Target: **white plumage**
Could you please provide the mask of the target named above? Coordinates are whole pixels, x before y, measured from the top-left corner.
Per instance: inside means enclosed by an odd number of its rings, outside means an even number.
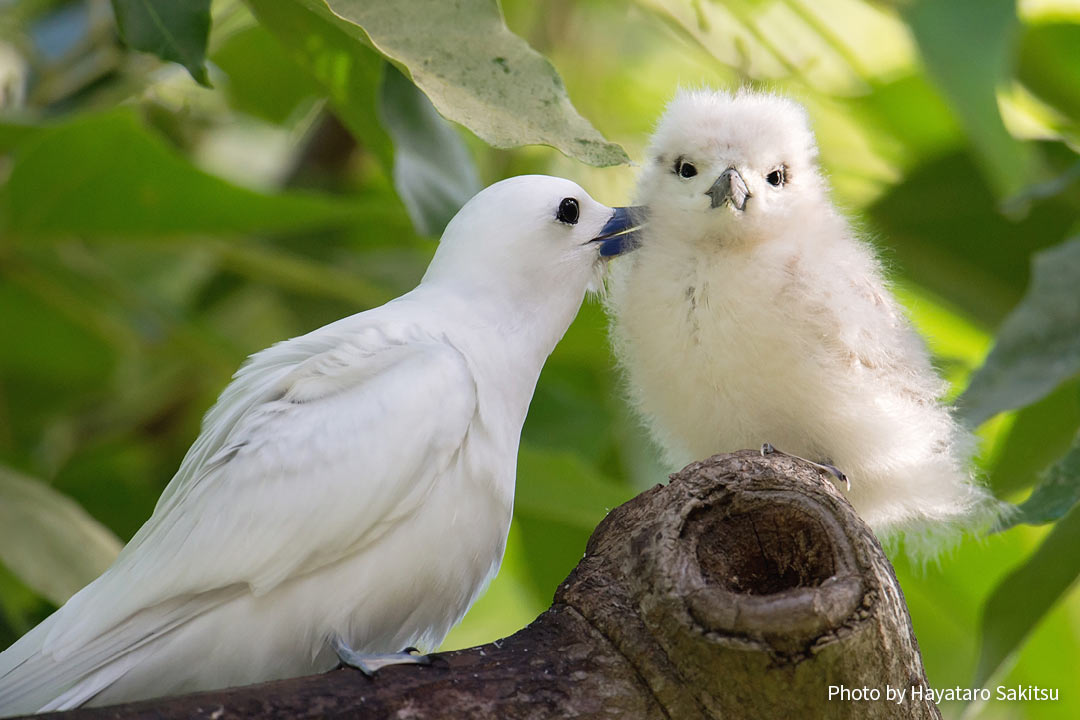
[[[449,225],[419,288],[377,309],[352,316],[258,353],[241,369],[205,419],[203,429],[149,519],[110,569],[0,656],[0,715],[100,704],[248,683],[326,670],[338,663],[329,641],[336,635],[360,653],[388,653],[413,645],[434,649],[499,568],[510,521],[520,431],[542,366],[599,275],[602,257],[625,247],[595,239],[616,228],[618,216],[568,180],[530,175],[497,183],[471,200]]]
[[[945,386],[932,367],[927,352],[888,289],[877,259],[831,204],[806,114],[798,104],[779,96],[745,90],[732,94],[708,91],[681,92],[669,105],[652,140],[636,199],[648,208],[649,220],[641,235],[641,250],[613,267],[608,303],[617,355],[625,372],[631,400],[645,420],[672,467],[719,452],[759,447],[767,441],[783,451],[839,467],[851,481],[849,499],[864,519],[878,531],[907,530],[910,548],[930,534],[951,534],[960,523],[985,520],[994,505],[972,479],[969,462],[974,441],[938,400]]]

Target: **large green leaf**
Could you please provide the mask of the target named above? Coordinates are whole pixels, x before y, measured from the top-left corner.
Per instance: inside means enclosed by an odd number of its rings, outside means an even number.
[[[997,105],[996,92],[1010,74],[1019,22],[1016,13],[1015,0],[919,0],[905,7],[905,15],[911,27],[928,70],[965,126],[986,175],[999,197],[1011,196],[1037,179],[1037,161],[1029,148],[1013,138],[1005,127]]]
[[[1019,66],[1016,73],[1026,87],[1070,117],[1074,125],[1080,125],[1080,23],[1048,23],[1026,27],[1020,48]]]
[[[1026,501],[1019,506],[1017,513],[1009,518],[1009,527],[1021,523],[1034,524],[1045,524],[1059,519],[1068,513],[1080,500],[1080,435],[1078,435],[1067,453],[1048,470],[1043,480]]]
[[[916,164],[901,181],[869,208],[887,260],[898,270],[918,284],[959,307],[969,317],[996,328],[1021,298],[1028,279],[1028,264],[1032,253],[1059,243],[1076,223],[1076,211],[1059,197],[1039,203],[1021,222],[1011,222],[996,211],[997,201],[968,154],[955,151],[942,156],[938,149]],[[918,122],[918,112],[908,118],[911,123]]]
[[[0,466],[0,561],[30,587],[58,606],[102,572],[112,563],[121,546],[119,540],[71,499],[57,492],[47,485]]]
[[[1011,494],[1037,485],[1043,473],[1069,450],[1080,427],[1080,378],[1061,386],[1045,398],[1016,411],[1006,436],[1000,440],[995,452],[989,476],[989,485],[997,497],[1007,497]]]
[[[1031,631],[1075,581],[1080,573],[1080,553],[1075,551],[1080,545],[1080,508],[1075,508],[1057,524],[1027,561],[1004,579],[989,596],[984,606],[981,621],[981,650],[975,678],[976,685],[983,686],[1013,652],[1017,650]]]
[[[460,0],[451,4],[440,0],[326,0],[326,4],[341,21],[340,25],[357,40],[368,43],[393,62],[406,68],[414,83],[422,89],[442,115],[462,125],[494,147],[515,147],[528,144],[546,144],[591,165],[604,166],[626,163],[629,159],[621,147],[605,140],[572,106],[562,80],[549,61],[506,27],[496,0]]]
[[[152,132],[144,128],[130,109],[119,109],[100,114],[77,117],[65,123],[40,130],[16,151],[14,165],[0,201],[8,231],[26,236],[97,235],[154,236],[194,233],[226,233],[289,230],[341,224],[357,217],[356,209],[341,201],[313,195],[291,194],[269,195],[236,186],[196,168]]]
[[[292,115],[303,100],[321,94],[318,86],[299,64],[286,53],[281,45],[264,27],[253,25],[230,36],[211,56],[212,61],[229,77],[224,89],[234,108],[281,125]]]
[[[456,129],[440,116],[426,96],[393,66],[387,64],[378,99],[378,113],[383,126],[393,139],[394,147],[393,175],[395,188],[406,207],[417,231],[423,235],[438,236],[464,203],[482,188],[472,159]]]
[[[322,85],[341,120],[362,145],[376,156],[388,171],[392,165],[391,142],[378,119],[375,102],[384,62],[378,54],[352,36],[344,29],[348,25],[334,17],[320,0],[268,0],[247,3],[264,28],[270,31],[292,59]]]
[[[1060,384],[1080,372],[1080,292],[1076,289],[1080,283],[1080,237],[1036,254],[1033,260],[1031,285],[1020,303],[1006,318],[999,331],[996,344],[958,403],[962,417],[973,427],[999,412],[1026,405],[1045,396]]]
[[[112,0],[120,35],[126,44],[134,49],[152,53],[167,61],[176,62],[184,66],[199,84],[210,87],[205,64],[205,56],[211,20],[210,15],[211,0]]]

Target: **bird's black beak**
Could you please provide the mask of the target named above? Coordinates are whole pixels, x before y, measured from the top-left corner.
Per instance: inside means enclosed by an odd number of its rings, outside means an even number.
[[[744,180],[735,168],[729,167],[723,172],[705,193],[711,197],[711,208],[717,208],[729,200],[735,209],[740,211],[744,210],[747,200],[751,195]]]
[[[599,235],[592,239],[590,243],[600,243],[599,253],[601,257],[612,257],[635,249],[639,243],[638,232],[643,225],[646,213],[644,207],[640,206],[614,208],[613,214],[601,230]]]

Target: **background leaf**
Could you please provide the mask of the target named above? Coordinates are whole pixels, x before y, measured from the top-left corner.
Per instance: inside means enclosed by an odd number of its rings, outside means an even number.
[[[420,234],[437,237],[465,202],[481,189],[475,165],[457,130],[440,116],[426,96],[393,66],[386,65],[377,104],[380,122],[393,140],[394,148],[393,176],[395,189],[406,207],[416,229]]]
[[[1054,248],[1037,253],[1033,258],[1031,286],[1021,302],[1004,321],[998,333],[996,344],[958,403],[962,417],[974,427],[999,412],[1022,406],[1042,398],[1060,384],[1080,372],[1080,295],[1077,291],[1077,280],[1080,276],[1080,239],[1073,239]]]
[[[137,235],[212,232],[241,232],[265,229],[292,229],[340,224],[357,214],[348,205],[319,197],[288,194],[273,196],[238,187],[197,169],[142,126],[129,110],[116,110],[101,114],[84,116],[34,134],[32,141],[20,148],[2,195],[9,232],[30,235]]]
[[[633,490],[607,479],[573,454],[545,451],[526,446],[520,450],[518,462],[519,483],[515,497],[515,504],[519,514],[562,523],[584,531],[587,537],[610,510],[628,500],[635,494]]]
[[[152,53],[167,61],[176,62],[184,66],[199,85],[210,86],[205,63],[205,56],[210,25],[210,10],[211,0],[112,0],[118,28],[125,43],[134,49]]]
[[[442,115],[463,125],[494,147],[513,147],[530,144],[548,144],[574,158],[593,165],[604,166],[629,162],[623,148],[607,141],[572,107],[563,82],[551,64],[505,26],[496,0],[465,0],[452,4],[436,0],[327,0],[328,7],[351,27],[353,36],[367,41],[388,58],[407,69],[414,83],[422,89]],[[436,67],[430,62],[433,57],[454,57],[454,62]]]
[[[332,15],[321,0],[267,0],[249,4],[262,25],[272,33],[293,59],[323,86],[342,121],[359,141],[377,157],[388,172],[392,165],[392,151],[389,139],[378,119],[375,103],[384,62],[378,54],[345,30],[349,26]]]
[[[1048,470],[1042,481],[1024,503],[1020,505],[1015,515],[1008,518],[1009,526],[1021,523],[1034,524],[1043,524],[1055,521],[1066,515],[1080,500],[1080,436],[1077,436],[1068,452]]]
[[[1030,558],[1006,577],[987,598],[981,620],[981,647],[974,683],[981,687],[988,682],[1044,615],[1062,596],[1080,574],[1080,555],[1074,551],[1080,544],[1080,510],[1074,510],[1058,522]]]
[[[1014,0],[952,0],[948,2],[933,0],[917,0],[904,9],[929,71],[965,125],[987,177],[1000,197],[1012,195],[1038,178],[1038,163],[1032,149],[1023,145],[1007,131],[998,109],[996,95],[998,88],[1007,78],[1012,65],[1019,25]]]
[[[266,28],[256,25],[244,29],[229,37],[212,53],[212,61],[230,78],[224,88],[234,108],[274,123],[286,123],[304,100],[317,98],[321,93],[320,87],[308,73],[286,54],[282,46]],[[258,58],[258,62],[252,62],[252,58]]]
[[[33,589],[56,604],[61,604],[108,567],[119,552],[121,543],[115,536],[70,499],[42,483],[0,466],[0,561]]]

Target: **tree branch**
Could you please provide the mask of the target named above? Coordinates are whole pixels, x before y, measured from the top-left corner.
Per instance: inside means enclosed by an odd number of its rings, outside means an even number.
[[[483,646],[444,654],[436,666],[389,666],[372,679],[350,670],[200,694],[56,714],[69,720],[202,717],[210,718],[391,717],[428,718],[753,718],[941,718],[931,700],[911,701],[911,687],[927,684],[901,590],[878,541],[828,480],[810,466],[791,458],[745,451],[694,463],[672,477],[670,485],[655,487],[611,512],[594,531],[583,560],[557,591],[551,608],[514,636]],[[829,687],[842,685],[850,689],[878,688],[881,700],[859,702],[829,697]],[[886,685],[908,691],[902,704],[885,699]]]

